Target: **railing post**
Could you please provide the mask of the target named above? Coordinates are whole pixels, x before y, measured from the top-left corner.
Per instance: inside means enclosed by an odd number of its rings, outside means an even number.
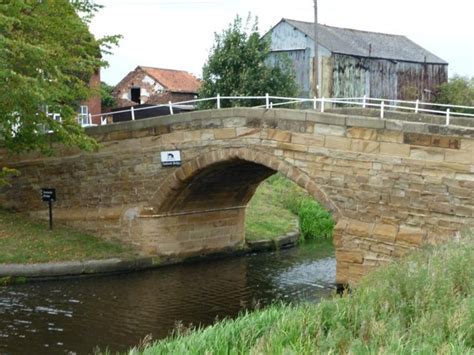
[[[366,108],[367,100],[367,96],[365,95],[364,94],[362,104],[362,108]]]
[[[325,108],[324,105],[325,105],[325,101],[324,97],[321,97],[321,103],[320,112],[323,113]]]
[[[92,125],[92,115],[90,112],[88,115],[88,124],[91,125]]]
[[[384,108],[385,104],[383,100],[381,103],[380,110],[380,118],[383,119],[384,117]]]
[[[415,113],[419,113],[419,99],[417,99],[415,103]]]
[[[173,115],[174,114],[173,109],[172,103],[170,100],[168,104],[169,104],[169,106],[170,114]]]
[[[270,107],[272,110],[273,106],[273,103],[271,101],[270,103]]]
[[[266,104],[266,109],[269,109],[269,95],[267,92],[265,96]]]
[[[450,108],[447,108],[446,113],[446,125],[449,126],[450,124]]]
[[[133,122],[135,119],[135,115],[134,108],[135,107],[131,106],[131,117]]]
[[[220,98],[220,94],[217,94],[217,109],[220,109],[221,107]]]

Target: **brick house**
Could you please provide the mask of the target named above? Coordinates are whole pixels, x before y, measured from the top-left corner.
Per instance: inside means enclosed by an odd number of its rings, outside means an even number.
[[[101,101],[101,95],[95,95],[91,97],[86,101],[81,103],[78,111],[79,115],[79,119],[82,123],[93,124],[100,124],[100,116],[92,117],[92,122],[89,122],[88,119],[89,114],[92,115],[98,115],[102,112]],[[94,89],[99,90],[101,85],[100,76],[100,69],[97,69],[91,77],[89,81],[89,86]]]
[[[200,81],[191,74],[185,71],[157,68],[141,66],[137,66],[134,70],[127,74],[116,86],[112,94],[115,98],[117,103],[117,107],[123,107],[144,104],[164,104],[170,102],[177,102],[195,99],[201,84]]]

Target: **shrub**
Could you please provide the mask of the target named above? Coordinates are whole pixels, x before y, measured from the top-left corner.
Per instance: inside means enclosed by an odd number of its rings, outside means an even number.
[[[308,197],[300,200],[298,214],[301,232],[301,240],[315,239],[320,238],[331,238],[332,236],[334,225],[334,221],[329,213],[320,205],[315,201]]]

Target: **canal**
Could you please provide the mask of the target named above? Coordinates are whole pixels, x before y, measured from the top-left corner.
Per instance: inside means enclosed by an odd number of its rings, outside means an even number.
[[[150,333],[154,339],[166,337],[178,325],[210,325],[218,319],[236,316],[239,312],[281,300],[285,302],[316,301],[332,293],[335,280],[335,261],[330,244],[309,244],[276,252],[256,254],[165,267],[143,272],[101,277],[34,283],[0,288],[0,354],[43,354],[71,353],[84,354],[93,352],[95,348],[123,351],[137,344]]]

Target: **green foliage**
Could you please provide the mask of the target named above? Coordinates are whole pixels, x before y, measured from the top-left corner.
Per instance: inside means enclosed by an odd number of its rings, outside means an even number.
[[[95,71],[107,63],[101,59],[101,53],[105,52],[118,40],[118,36],[111,36],[96,40],[88,29],[88,22],[98,6],[88,0],[46,0],[42,1],[24,0],[7,0],[0,3],[0,87],[0,146],[12,152],[39,150],[45,153],[52,153],[52,143],[57,142],[67,145],[78,146],[83,149],[92,149],[96,143],[84,134],[83,129],[76,123],[76,112],[80,103],[88,99],[94,92],[89,86],[89,80]],[[62,124],[51,120],[46,113],[47,106],[47,112],[61,114]],[[52,130],[55,134],[45,134],[44,130]]]
[[[140,349],[132,349],[129,354],[332,354],[472,354],[474,350],[474,267],[474,239],[472,235],[459,243],[455,242],[419,251],[402,260],[377,270],[361,281],[351,294],[323,301],[318,305],[313,304],[285,305],[279,304],[250,313],[246,312],[234,320],[225,320],[208,327],[176,335]]]
[[[334,222],[330,213],[328,212],[301,188],[293,182],[280,174],[275,174],[260,184],[248,207],[246,214],[246,239],[271,239],[285,234],[291,231],[295,228],[296,217],[298,218],[301,235],[300,240],[328,239],[332,237]]]
[[[332,238],[332,235],[334,227],[334,221],[330,213],[320,206],[317,202],[310,198],[303,198],[299,205],[299,214],[298,212],[302,240],[322,238]]]
[[[100,92],[101,96],[101,102],[102,108],[112,108],[116,106],[116,101],[113,95],[112,94],[114,87],[104,82],[101,82]]]
[[[291,186],[292,182],[280,175],[273,175],[259,185],[246,210],[245,223],[245,238],[248,240],[253,240],[274,239],[293,231],[297,229],[297,215],[293,213],[285,206],[284,201],[287,191],[286,186]]]
[[[201,97],[215,97],[218,93],[222,96],[262,96],[268,93],[274,96],[297,96],[297,87],[292,69],[288,62],[282,61],[278,65],[271,67],[265,63],[270,47],[270,42],[261,39],[258,31],[257,20],[249,27],[250,15],[244,28],[241,17],[237,16],[232,24],[220,34],[215,33],[215,41],[208,59],[203,68],[203,83],[199,93]],[[239,100],[235,101],[223,100],[220,107],[259,105],[262,101],[248,100]],[[215,103],[209,101],[201,104],[199,108],[215,108]]]
[[[450,79],[448,83],[443,84],[437,89],[436,96],[435,103],[458,105],[467,106],[474,106],[474,77],[470,79],[466,77],[455,76]],[[474,109],[453,109],[453,111],[459,112],[470,113],[474,113]]]

